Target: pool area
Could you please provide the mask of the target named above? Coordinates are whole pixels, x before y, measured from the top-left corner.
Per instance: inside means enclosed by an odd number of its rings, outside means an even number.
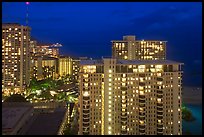
[[[202,135],[202,105],[189,105],[191,104],[185,106],[190,109],[192,113],[196,120],[191,122],[187,122],[183,120],[182,129],[183,127],[183,135],[187,134],[185,133],[187,132],[191,134],[192,135]]]

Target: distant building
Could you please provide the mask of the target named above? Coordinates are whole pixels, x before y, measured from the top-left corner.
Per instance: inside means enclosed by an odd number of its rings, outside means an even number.
[[[131,60],[162,60],[166,59],[166,41],[150,40],[136,40],[135,36],[123,36],[123,40],[113,40],[112,43],[112,56],[113,58]]]
[[[34,77],[38,79],[39,80],[49,78],[55,79],[57,76],[57,58],[45,56],[42,57],[40,56],[34,58],[34,64],[32,68],[31,69],[31,78]]]
[[[71,76],[73,73],[73,65],[72,58],[67,56],[60,56],[58,59],[58,68],[59,72],[58,72],[60,77],[64,76],[69,75]]]
[[[18,93],[22,92],[25,87],[30,84],[30,53],[29,55],[30,49],[29,50],[30,44],[30,32],[31,28],[30,27],[12,23],[5,23],[7,24],[2,24],[2,92],[7,95],[11,93],[11,92]]]
[[[73,76],[76,81],[77,81],[77,86],[79,82],[79,76],[80,66],[79,65],[81,60],[89,60],[89,58],[87,57],[80,57],[78,58],[74,58],[73,61]]]
[[[59,56],[59,49],[62,45],[58,43],[54,44],[49,44],[37,43],[37,45],[35,49],[36,51],[36,55],[39,56],[46,56],[58,58]]]
[[[78,82],[79,78],[78,74],[79,72],[79,64],[80,60],[75,58],[74,60],[73,58],[73,66],[72,64],[73,70],[73,75],[74,79]]]
[[[79,85],[80,94],[79,101],[80,110],[79,125],[79,134],[88,135],[182,135],[182,111],[181,88],[182,72],[181,67],[182,63],[180,63],[168,60],[124,60],[105,58],[102,60],[84,60],[80,62]]]
[[[2,107],[2,135],[18,135],[23,131],[25,126],[28,125],[29,122],[33,114],[33,107],[31,106],[21,106],[11,105],[13,106],[7,105]]]

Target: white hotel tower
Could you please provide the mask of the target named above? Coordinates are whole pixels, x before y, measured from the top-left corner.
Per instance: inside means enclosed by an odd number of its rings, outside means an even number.
[[[184,64],[168,60],[123,60],[107,58],[103,58],[102,60],[84,60],[80,62],[79,87],[80,91],[79,106],[80,104],[79,134],[87,135],[182,135],[182,114],[181,107],[182,103],[181,96],[181,87],[182,73],[181,66]]]

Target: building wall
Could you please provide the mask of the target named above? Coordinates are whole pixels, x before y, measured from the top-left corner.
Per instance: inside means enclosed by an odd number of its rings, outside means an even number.
[[[19,92],[24,90],[22,89],[27,85],[29,85],[30,80],[30,58],[29,54],[30,36],[30,28],[26,26],[22,26],[18,24],[3,24],[2,27],[2,82],[3,92],[6,92],[8,95],[11,91],[10,88],[16,88],[15,92]]]
[[[78,75],[79,71],[79,66],[80,60],[76,59],[73,59],[73,75],[74,77],[78,82],[79,78],[79,73]]]
[[[80,94],[80,108],[79,133],[84,134],[99,135],[103,134],[126,135],[155,135],[159,134],[168,135],[172,134],[175,135],[182,134],[181,93],[181,80],[182,72],[179,64],[157,64],[145,63],[144,65],[138,64],[128,64],[116,63],[117,59],[104,59],[102,64],[83,64],[80,68],[80,80],[79,84]]]
[[[68,57],[63,57],[59,58],[59,67],[58,65],[59,69],[59,75],[61,76],[72,75],[73,71],[73,67],[72,69],[73,65],[72,58]]]

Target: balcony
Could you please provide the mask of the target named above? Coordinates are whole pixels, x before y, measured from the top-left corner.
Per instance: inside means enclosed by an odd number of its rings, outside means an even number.
[[[163,98],[163,95],[161,94],[157,94],[157,98]]]
[[[157,108],[158,106],[161,107],[164,105],[162,103],[157,103]]]
[[[159,81],[163,81],[163,78],[159,77],[158,76],[156,80]]]
[[[157,111],[163,111],[163,108],[161,108],[157,107]]]
[[[127,125],[127,119],[123,120],[125,121],[121,121],[121,125]],[[122,120],[122,119],[121,118],[121,120]]]
[[[143,112],[139,112],[140,117],[141,116],[145,116],[145,113]]]
[[[145,125],[139,125],[140,130],[141,129],[144,129],[145,127]]]
[[[140,102],[139,107],[145,107],[145,104],[141,104]]]
[[[83,132],[89,132],[89,127],[83,127]]]
[[[90,105],[84,105],[83,108],[85,110],[89,109],[90,107]]]
[[[83,96],[83,100],[89,100],[89,96]]]
[[[89,79],[83,79],[83,82],[89,82]]]
[[[158,114],[157,119],[163,119],[163,116],[159,115]]]
[[[139,74],[139,77],[145,77],[145,74]]]
[[[89,119],[83,119],[84,124],[85,123],[89,122]]]
[[[163,91],[159,90],[157,90],[158,95],[159,94],[163,94]]]
[[[122,99],[122,103],[127,104],[127,99],[126,97],[123,101]]]
[[[85,127],[88,127],[89,125],[89,123],[83,123],[84,128]]]
[[[145,129],[139,129],[140,134],[141,133],[145,133]]]
[[[145,99],[145,95],[139,95],[140,100],[141,99]]]
[[[145,120],[145,117],[143,116],[139,116],[139,120]]]
[[[145,103],[145,100],[139,99],[139,103]]]
[[[159,133],[163,133],[163,129],[157,129],[158,134]]]
[[[121,121],[127,121],[127,117],[126,116],[122,117],[124,116],[121,116]]]
[[[88,114],[89,115],[84,115],[83,113],[83,118],[85,119],[89,118],[90,115]]]
[[[89,113],[91,111],[87,110],[83,110],[83,113]]]
[[[127,87],[121,87],[122,92],[123,91],[126,91],[127,89]]]
[[[158,130],[159,129],[163,129],[163,125],[161,124],[162,125],[158,124],[157,125]]]
[[[157,115],[163,115],[163,112],[157,112]]]
[[[145,83],[143,82],[139,82],[139,86],[145,86]]]

